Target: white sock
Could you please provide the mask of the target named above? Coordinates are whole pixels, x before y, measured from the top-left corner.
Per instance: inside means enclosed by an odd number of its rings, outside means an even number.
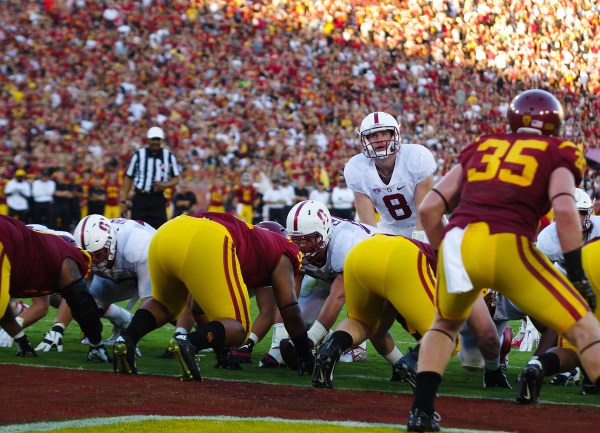
[[[320,322],[316,320],[307,333],[309,338],[315,345],[320,342],[323,338],[328,332],[328,331]]]
[[[248,339],[252,341],[255,346],[260,340],[258,336],[255,333],[251,332]]]
[[[485,366],[485,368],[489,371],[493,371],[498,369],[499,367],[500,369],[500,364],[499,357],[496,357],[496,358],[489,360],[484,360]]]
[[[127,327],[131,321],[133,314],[130,312],[114,304],[111,304],[106,311],[103,317],[109,319],[114,325],[119,326],[123,328]]]
[[[384,356],[384,357],[391,365],[395,365],[399,359],[403,356],[402,352],[396,347],[394,347],[394,348],[391,352]]]

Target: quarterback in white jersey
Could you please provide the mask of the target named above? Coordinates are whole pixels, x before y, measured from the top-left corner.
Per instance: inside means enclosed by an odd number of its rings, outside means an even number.
[[[417,207],[427,193],[433,186],[433,174],[436,168],[436,164],[432,154],[427,148],[418,144],[400,144],[400,126],[393,116],[383,112],[370,113],[362,122],[359,131],[363,152],[351,158],[345,167],[344,174],[348,187],[355,192],[355,200],[357,213],[361,222],[371,225],[376,225],[385,233],[401,235],[425,240],[417,215]],[[375,210],[380,214],[380,221],[376,223]]]
[[[108,319],[116,326],[112,336],[103,344],[111,344],[131,320],[133,314],[113,303],[130,299],[130,308],[139,298],[142,302],[151,296],[152,292],[147,260],[148,245],[156,230],[144,222],[119,218],[109,220],[101,215],[88,215],[79,222],[73,235],[79,247],[89,252],[92,258],[92,280],[89,288],[99,308],[104,309],[103,317]],[[62,339],[62,334],[72,319],[68,306],[63,302],[60,307],[54,324],[36,350],[48,351],[55,346],[58,338]]]

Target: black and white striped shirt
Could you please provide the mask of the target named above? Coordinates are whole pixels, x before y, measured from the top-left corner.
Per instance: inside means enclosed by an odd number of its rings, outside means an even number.
[[[167,182],[173,177],[179,176],[180,173],[176,158],[171,152],[165,149],[161,149],[156,155],[152,155],[148,148],[141,148],[133,154],[126,172],[126,176],[133,178],[133,184],[136,191],[153,192],[152,185],[156,182]]]

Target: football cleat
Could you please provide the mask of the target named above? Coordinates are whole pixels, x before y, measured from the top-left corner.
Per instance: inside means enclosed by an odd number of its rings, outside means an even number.
[[[284,364],[283,360],[280,361],[269,353],[266,353],[262,358],[260,362],[259,363],[259,368],[270,368],[285,367],[285,362]]]
[[[580,384],[580,370],[577,366],[576,368],[569,371],[557,374],[551,380],[550,384],[560,386],[566,386],[570,384],[577,386]]]
[[[591,381],[587,375],[584,370],[582,370],[583,374],[582,385],[581,395],[599,394],[599,391],[597,386],[593,383]]]
[[[191,380],[202,381],[200,370],[196,357],[196,350],[188,340],[187,335],[176,335],[171,340],[169,346],[169,350],[178,362],[180,367],[180,377],[182,381],[189,381]]]
[[[440,427],[439,422],[441,419],[440,415],[436,411],[431,415],[427,414],[419,409],[415,409],[410,412],[407,425],[407,432],[436,432],[440,431]]]
[[[129,338],[126,336],[119,336],[116,340],[113,349],[113,369],[115,373],[120,374],[120,373],[127,374],[137,374],[137,368],[135,362],[136,348]]]
[[[239,362],[236,358],[232,356],[231,348],[227,347],[225,348],[216,349],[214,350],[216,357],[216,363],[214,367],[217,368],[227,369],[234,370],[240,370],[242,369]]]
[[[339,361],[340,355],[338,351],[332,348],[331,340],[324,344],[317,354],[315,360],[312,378],[312,386],[318,388],[333,388],[333,375],[337,362]]]
[[[113,346],[123,330],[122,326],[114,325],[111,333],[108,338],[102,341],[102,343],[106,346]]]
[[[393,367],[393,372],[390,381],[403,381],[409,384],[414,391],[416,384],[416,380],[418,360],[419,345],[415,348],[409,348],[408,352],[404,356],[399,359]]]
[[[237,359],[239,364],[248,364],[252,363],[251,358],[252,351],[252,347],[248,344],[243,345],[236,348],[235,347],[231,349],[231,356]]]
[[[490,370],[485,367],[483,378],[483,388],[491,388],[495,387],[502,388],[512,389],[505,374],[503,369],[499,368],[495,370]]]
[[[341,355],[340,362],[357,362],[367,360],[368,357],[367,352],[363,347],[359,346],[353,346]]]
[[[543,371],[539,362],[535,363],[531,362],[526,365],[522,371],[519,386],[519,392],[515,402],[522,404],[529,404],[536,403],[538,400],[544,377]]]

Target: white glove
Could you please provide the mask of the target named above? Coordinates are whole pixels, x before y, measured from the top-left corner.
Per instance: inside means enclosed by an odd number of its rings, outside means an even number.
[[[537,346],[539,342],[540,335],[536,328],[534,327],[529,318],[527,318],[527,323],[526,328],[519,350],[521,352],[527,352],[534,351]]]
[[[49,332],[47,332],[43,340],[35,349],[35,351],[49,352],[52,348],[56,348],[57,352],[62,352],[63,350],[62,339],[65,326],[61,323],[55,323]]]
[[[13,345],[14,339],[3,329],[1,330],[0,331],[0,347],[12,347]]]
[[[90,345],[87,357],[88,362],[97,362],[108,363],[112,362],[112,360],[105,348],[103,344],[98,345],[100,346],[94,347]]]

